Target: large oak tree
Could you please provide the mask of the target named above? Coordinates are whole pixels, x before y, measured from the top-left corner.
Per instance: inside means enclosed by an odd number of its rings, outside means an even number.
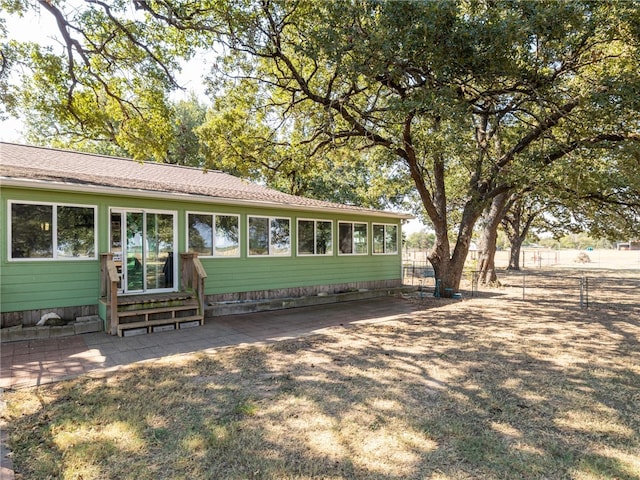
[[[306,147],[310,158],[332,149],[369,150],[393,172],[404,172],[413,184],[422,208],[436,232],[436,243],[429,256],[443,288],[457,290],[476,221],[490,204],[566,158],[581,158],[596,148],[637,141],[639,125],[639,13],[632,1],[442,1],[422,2],[274,0],[144,1],[105,3],[89,0],[72,12],[63,11],[53,2],[43,0],[38,3],[58,19],[66,54],[33,57],[36,74],[29,85],[37,95],[26,102],[40,109],[56,109],[56,114],[84,126],[99,121],[102,110],[88,107],[97,102],[118,112],[119,132],[138,155],[167,149],[153,147],[152,132],[162,129],[166,92],[175,85],[176,60],[203,49],[220,58],[212,75],[212,96],[251,87],[256,91],[253,110],[264,112],[265,124],[279,130],[275,135],[260,135],[282,144],[283,132],[295,132],[295,146]],[[31,4],[18,2],[19,8],[28,9]],[[593,161],[606,163],[608,155]]]

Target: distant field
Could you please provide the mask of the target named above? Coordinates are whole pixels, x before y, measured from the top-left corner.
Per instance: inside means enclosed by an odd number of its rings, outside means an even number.
[[[527,248],[522,250],[521,257],[525,259],[520,265],[526,268],[531,269],[541,267],[577,268],[584,269],[591,268],[614,269],[632,269],[640,270],[640,251],[621,251],[610,249],[600,249],[591,251],[567,249],[568,250],[534,249]],[[496,252],[496,267],[504,267],[508,266],[509,250]],[[586,254],[590,261],[587,263],[578,262],[577,260],[580,254]]]
[[[621,251],[610,249],[600,249],[591,251],[571,249],[557,250],[542,248],[536,249],[524,248],[521,253],[521,267],[528,269],[538,269],[551,267],[560,268],[583,269],[640,270],[640,251]],[[495,264],[498,269],[507,268],[509,259],[509,249],[496,252]],[[405,259],[417,262],[426,262],[426,251],[412,251],[404,255]],[[580,254],[586,254],[590,262],[584,263],[576,261]],[[468,258],[468,267],[473,267],[475,255],[471,252]]]

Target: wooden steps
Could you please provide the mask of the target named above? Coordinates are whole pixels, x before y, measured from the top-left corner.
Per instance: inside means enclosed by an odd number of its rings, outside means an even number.
[[[156,294],[124,296],[118,297],[117,320],[116,332],[118,336],[126,336],[128,331],[130,334],[139,333],[151,333],[160,327],[166,326],[170,329],[179,329],[187,326],[193,326],[196,321],[198,326],[203,325],[204,315],[200,313],[198,300],[190,292],[176,292],[167,294]],[[140,332],[143,328],[147,332]]]

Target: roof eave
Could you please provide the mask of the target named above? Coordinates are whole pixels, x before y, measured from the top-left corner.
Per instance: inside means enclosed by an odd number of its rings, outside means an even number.
[[[350,209],[349,207],[341,208],[326,206],[318,207],[290,204],[268,201],[262,201],[182,193],[178,192],[166,192],[118,187],[90,185],[42,180],[17,178],[0,176],[0,183],[4,186],[23,188],[44,188],[52,190],[67,191],[95,194],[112,195],[125,195],[142,198],[163,199],[169,198],[179,201],[193,201],[234,206],[256,206],[272,208],[285,208],[298,211],[311,211],[321,209],[328,212],[349,215],[363,215],[379,217],[390,217],[409,220],[416,217],[410,214],[372,210]]]

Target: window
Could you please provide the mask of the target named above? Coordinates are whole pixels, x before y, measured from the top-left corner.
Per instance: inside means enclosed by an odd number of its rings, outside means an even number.
[[[219,215],[215,215],[215,235],[214,256],[219,256],[236,257],[240,255],[239,244],[239,216]]]
[[[95,232],[96,216],[96,208],[92,206],[83,206],[10,202],[10,230],[11,234],[10,245],[12,259],[96,259],[96,236]]]
[[[333,255],[332,221],[310,220],[304,220],[300,219],[298,222],[297,242],[298,240],[298,255]]]
[[[190,213],[187,215],[188,229],[188,247],[190,252],[195,252],[202,256],[225,257],[237,257],[240,255],[239,244],[239,217],[235,215]]]
[[[367,238],[367,223],[357,223],[339,222],[339,250],[341,254],[354,254],[365,255],[368,253]]]
[[[249,256],[289,256],[291,253],[290,230],[290,219],[286,218],[264,217],[248,217]]]
[[[398,254],[398,246],[397,235],[398,229],[397,225],[387,224],[373,224],[372,228],[373,232],[373,254]]]

